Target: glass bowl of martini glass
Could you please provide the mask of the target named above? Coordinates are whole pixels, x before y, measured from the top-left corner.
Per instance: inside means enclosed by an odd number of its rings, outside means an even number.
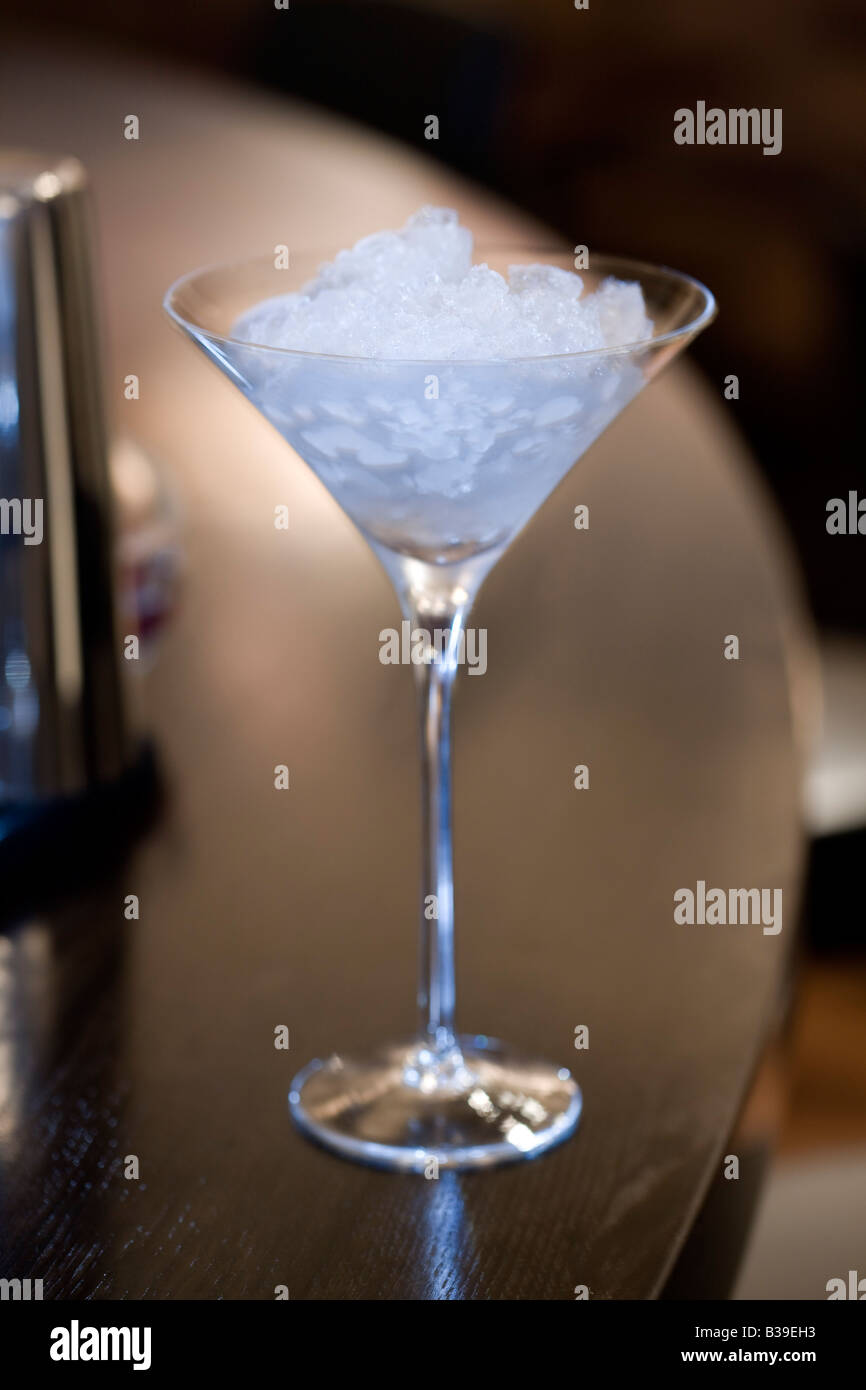
[[[577,278],[572,255],[523,247],[481,248],[472,256],[471,237],[455,247],[457,214],[425,209],[400,233],[381,234],[328,262],[325,255],[270,257],[197,271],[176,281],[164,300],[169,316],[267,418],[328,489],[382,561],[410,627],[418,698],[422,779],[419,1019],[417,1035],[367,1056],[336,1055],[311,1062],[292,1080],[289,1111],[303,1133],[344,1157],[394,1170],[478,1169],[532,1158],[568,1137],[578,1124],[583,1099],[568,1068],[521,1053],[484,1035],[458,1032],[456,1024],[451,819],[450,719],[453,683],[463,655],[467,617],[484,578],[556,485],[617,415],[715,316],[714,298],[699,281],[665,268],[592,254]],[[407,233],[428,246],[432,264],[419,266],[397,242]],[[360,249],[368,263],[360,282],[351,259]],[[416,280],[401,285],[408,264]]]

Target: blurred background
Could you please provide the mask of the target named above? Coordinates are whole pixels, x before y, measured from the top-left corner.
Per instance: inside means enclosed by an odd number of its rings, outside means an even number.
[[[785,515],[803,563],[815,616],[823,629],[866,636],[866,588],[859,545],[825,532],[826,500],[864,486],[864,428],[858,399],[866,352],[859,326],[866,304],[866,134],[863,87],[866,70],[866,12],[858,0],[735,0],[720,8],[696,6],[688,0],[619,0],[578,13],[563,0],[291,0],[291,26],[274,26],[270,5],[252,6],[245,0],[217,0],[204,18],[193,0],[119,8],[105,0],[79,0],[72,13],[60,0],[40,5],[40,32],[54,41],[91,39],[240,76],[366,122],[494,189],[560,231],[570,241],[673,264],[700,274],[715,289],[723,313],[694,350],[716,381],[733,372],[741,378],[740,400],[732,405]],[[699,99],[722,106],[783,108],[783,156],[756,158],[752,147],[682,147],[672,140],[672,112]],[[425,114],[439,117],[439,139],[424,139]]]
[[[272,5],[216,0],[205,9],[189,0],[120,7],[105,0],[42,0],[38,23],[19,32],[62,47],[65,39],[231,76],[327,108],[387,134],[495,191],[577,244],[669,263],[703,278],[717,294],[721,316],[692,352],[721,397],[725,376],[739,378],[739,398],[727,404],[786,523],[820,636],[825,720],[806,791],[806,815],[813,838],[805,927],[807,959],[793,1026],[793,1068],[788,1119],[742,1281],[744,1296],[798,1297],[796,1245],[833,1237],[852,1201],[866,1206],[866,922],[860,890],[866,846],[866,536],[827,534],[827,500],[866,495],[861,397],[866,355],[861,327],[866,306],[866,8],[857,0],[735,0],[722,6],[700,6],[689,0],[592,0],[584,12],[560,0],[291,0],[292,25],[274,26]],[[672,140],[673,111],[702,98],[708,105],[783,108],[783,153],[770,158],[749,147],[681,147]],[[424,139],[425,116],[439,117],[439,140]]]

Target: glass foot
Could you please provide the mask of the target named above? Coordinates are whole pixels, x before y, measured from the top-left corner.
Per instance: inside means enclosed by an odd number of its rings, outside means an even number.
[[[441,1169],[477,1169],[529,1159],[563,1140],[575,1129],[581,1112],[581,1091],[567,1069],[515,1055],[496,1041],[482,1037],[460,1037],[449,1051],[439,1054],[416,1041],[387,1049],[366,1061],[336,1056],[309,1063],[293,1080],[288,1102],[291,1115],[304,1133],[342,1156],[379,1167],[434,1175]]]

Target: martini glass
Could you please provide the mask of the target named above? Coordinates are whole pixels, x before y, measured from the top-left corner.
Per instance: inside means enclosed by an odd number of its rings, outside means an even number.
[[[641,263],[593,255],[591,272],[580,272],[588,294],[608,276],[640,284],[653,336],[618,347],[560,355],[477,361],[362,358],[276,348],[244,341],[236,332],[237,319],[262,301],[302,288],[326,257],[293,258],[290,269],[277,268],[270,258],[208,269],[181,278],[166,294],[165,310],[306,461],[367,540],[392,581],[421,659],[413,666],[418,690],[422,776],[422,868],[419,919],[420,940],[419,1025],[417,1036],[362,1059],[339,1055],[309,1063],[293,1080],[288,1100],[293,1119],[308,1136],[345,1157],[387,1168],[435,1174],[441,1168],[476,1169],[532,1158],[567,1137],[578,1125],[582,1092],[567,1068],[521,1054],[483,1035],[460,1035],[455,1024],[454,915],[451,831],[450,716],[453,682],[463,653],[467,615],[484,578],[531,516],[588,447],[645,385],[714,318],[715,305],[709,290],[687,275]],[[540,263],[573,270],[571,257],[520,248],[477,250],[476,260],[504,273],[511,264]]]

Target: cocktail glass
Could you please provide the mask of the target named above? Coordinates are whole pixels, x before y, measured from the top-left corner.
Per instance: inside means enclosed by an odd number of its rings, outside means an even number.
[[[413,666],[418,686],[422,775],[419,1022],[418,1036],[362,1059],[338,1055],[309,1063],[291,1082],[289,1110],[304,1133],[345,1157],[390,1169],[435,1172],[442,1168],[475,1169],[531,1158],[567,1137],[578,1125],[582,1092],[568,1069],[522,1055],[484,1036],[456,1032],[451,818],[450,717],[453,681],[463,652],[467,616],[484,578],[531,516],[588,447],[645,385],[714,318],[714,298],[700,282],[668,269],[593,254],[591,271],[581,271],[588,294],[608,276],[640,284],[653,330],[651,338],[612,348],[560,355],[477,361],[364,358],[274,348],[245,341],[234,333],[238,318],[263,300],[286,294],[311,280],[324,256],[294,257],[288,270],[268,258],[195,272],[178,280],[165,297],[166,312],[253,403],[309,465],[370,544],[389,576],[423,659]],[[540,263],[573,270],[569,256],[520,248],[481,249],[475,259],[503,272],[512,264]]]

